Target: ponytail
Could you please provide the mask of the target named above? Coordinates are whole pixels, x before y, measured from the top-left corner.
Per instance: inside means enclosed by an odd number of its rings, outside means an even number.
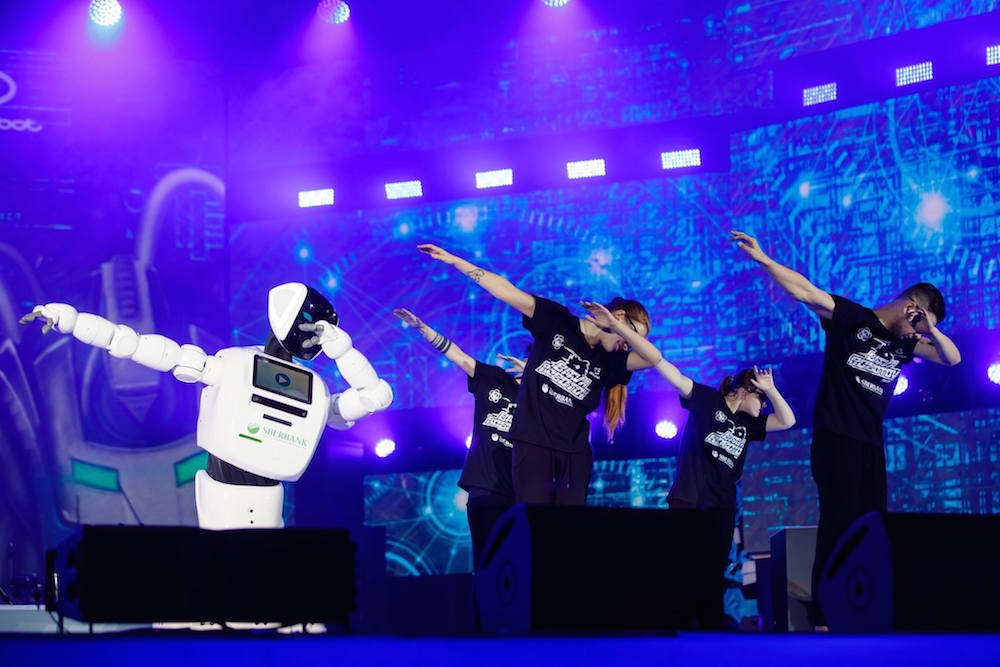
[[[614,385],[605,389],[605,394],[604,398],[605,404],[604,426],[608,436],[609,441],[612,441],[615,431],[625,423],[625,419],[627,392],[627,387],[624,385]]]

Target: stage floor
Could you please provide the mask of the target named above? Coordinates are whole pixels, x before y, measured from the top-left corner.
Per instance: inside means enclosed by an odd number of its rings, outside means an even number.
[[[181,667],[233,665],[339,665],[365,667],[424,665],[439,667],[526,667],[530,665],[606,665],[610,666],[683,665],[739,667],[853,667],[903,665],[909,667],[959,665],[973,667],[996,667],[1000,662],[1000,635],[860,636],[695,633],[682,633],[673,637],[555,637],[494,639],[458,638],[408,638],[371,636],[234,636],[211,633],[187,634],[145,634],[65,636],[0,635],[0,665],[25,665],[128,665]]]

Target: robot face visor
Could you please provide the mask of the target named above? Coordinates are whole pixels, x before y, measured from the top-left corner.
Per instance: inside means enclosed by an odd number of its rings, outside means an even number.
[[[335,309],[327,298],[312,288],[308,286],[306,296],[299,310],[293,325],[284,339],[280,341],[282,347],[295,357],[309,361],[319,354],[322,348],[318,345],[303,347],[304,342],[318,335],[315,331],[303,331],[299,326],[303,324],[313,324],[323,321],[334,325],[338,324],[339,319]]]

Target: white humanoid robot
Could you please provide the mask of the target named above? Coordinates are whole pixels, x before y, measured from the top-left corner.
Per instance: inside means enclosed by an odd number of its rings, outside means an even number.
[[[338,317],[331,303],[317,291],[301,283],[287,283],[271,289],[268,296],[268,318],[272,334],[265,347],[228,347],[211,356],[195,345],[182,345],[157,334],[142,334],[94,314],[80,313],[67,304],[55,303],[36,306],[21,322],[44,318],[43,334],[54,328],[85,343],[108,350],[113,357],[127,359],[162,372],[170,371],[181,382],[203,383],[197,427],[197,444],[210,453],[208,470],[198,471],[194,485],[199,526],[206,529],[283,528],[283,481],[297,481],[310,462],[325,426],[345,431],[359,419],[390,406],[393,391],[385,381],[378,378],[367,358],[354,348],[350,336],[337,326]],[[333,359],[350,388],[332,397],[321,377],[315,371],[293,361],[294,357],[309,361],[321,351]]]

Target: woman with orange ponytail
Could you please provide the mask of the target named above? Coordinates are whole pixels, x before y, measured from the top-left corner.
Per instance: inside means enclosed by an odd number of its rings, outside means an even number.
[[[417,247],[434,259],[456,268],[492,295],[522,313],[524,326],[534,338],[517,396],[517,406],[508,439],[514,444],[512,474],[516,501],[539,504],[585,505],[593,463],[587,416],[598,407],[603,392],[605,399],[604,425],[610,437],[624,421],[626,388],[632,372],[652,365],[630,350],[629,346],[618,332],[572,314],[564,305],[522,291],[500,275],[484,270],[434,245],[424,244]],[[609,316],[641,339],[649,334],[650,320],[646,310],[636,301],[617,297],[607,305]]]

